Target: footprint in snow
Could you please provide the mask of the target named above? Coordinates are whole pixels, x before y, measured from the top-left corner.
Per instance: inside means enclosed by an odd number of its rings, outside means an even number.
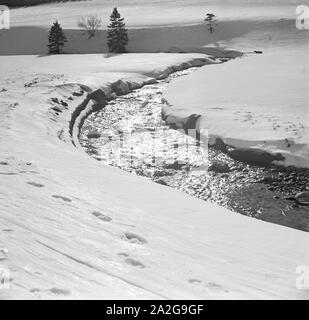
[[[72,293],[69,290],[55,287],[52,288],[48,290],[50,291],[50,292],[57,295],[69,295]]]
[[[203,285],[210,293],[215,294],[226,294],[230,291],[220,285],[216,283],[212,282],[207,282],[209,283],[203,284]],[[202,285],[202,284],[203,282],[202,280],[194,278],[192,278],[188,280],[189,283],[195,285]]]
[[[5,175],[17,175],[17,173],[5,172],[0,172],[0,174]]]
[[[52,195],[53,198],[60,199],[66,202],[72,202],[72,200],[66,197],[58,195]]]
[[[126,258],[129,257],[129,254],[125,253],[126,252],[122,252],[117,255],[122,258]]]
[[[205,286],[209,292],[210,291],[211,293],[218,294],[225,294],[229,292],[229,291],[220,285],[216,283],[210,282],[208,282]]]
[[[32,182],[28,182],[26,183],[35,187],[41,188],[45,186],[44,185],[39,183],[34,182],[30,181]]]
[[[126,258],[124,261],[128,264],[132,266],[141,268],[145,268],[145,265],[139,261],[135,259],[131,258]]]
[[[0,248],[0,262],[4,260],[8,259],[8,252],[9,252],[7,248]]]
[[[124,262],[132,266],[141,268],[145,268],[145,265],[139,261],[130,257],[129,254],[125,253],[126,252],[122,252],[118,254],[118,256],[124,259]]]
[[[93,215],[99,219],[103,221],[109,222],[113,219],[112,218],[102,213],[97,211],[93,211],[92,214]]]
[[[144,238],[134,233],[130,232],[125,232],[124,235],[124,239],[132,243],[140,244],[144,244],[147,243],[147,240]]]
[[[188,282],[192,284],[199,284],[203,282],[199,279],[189,279]]]
[[[46,290],[38,288],[33,288],[29,290],[31,294],[32,293],[37,293],[44,292],[48,291],[56,295],[70,295],[71,293],[70,291],[65,289],[54,287],[53,288]]]

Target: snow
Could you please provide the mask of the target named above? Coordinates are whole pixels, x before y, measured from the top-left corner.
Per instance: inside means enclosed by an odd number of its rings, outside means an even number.
[[[246,69],[250,66],[257,73],[259,82],[265,81],[258,72],[265,63],[270,64],[275,57],[271,52],[266,56],[246,57],[224,64],[214,64],[208,54],[219,56],[238,56],[237,52],[225,52],[223,48],[253,50],[265,47],[268,24],[264,19],[283,18],[294,18],[297,1],[289,0],[284,6],[279,0],[257,1],[255,8],[246,0],[240,0],[228,7],[225,1],[178,0],[142,1],[120,0],[115,3],[125,18],[130,31],[130,51],[136,53],[113,56],[106,54],[106,31],[102,31],[93,39],[87,41],[87,35],[75,28],[81,15],[99,14],[105,26],[113,5],[108,1],[95,0],[78,2],[60,3],[11,10],[11,30],[0,30],[0,54],[9,56],[0,56],[0,266],[10,271],[9,289],[0,288],[0,298],[5,299],[151,299],[309,299],[308,291],[296,289],[296,268],[309,265],[309,241],[307,233],[243,216],[140,177],[104,165],[88,156],[80,147],[76,138],[79,125],[92,107],[85,94],[78,96],[81,89],[105,91],[112,98],[110,87],[116,83],[126,90],[152,82],[184,67],[208,64],[199,71],[172,83],[167,96],[175,111],[190,112],[195,108],[200,111],[205,107],[205,100],[216,105],[220,96],[233,95],[238,87],[226,85],[235,82],[235,73],[244,75],[241,85],[246,86]],[[254,133],[249,132],[244,122],[240,126],[246,133],[245,139],[239,139],[240,130],[227,136],[222,129],[231,127],[233,116],[226,103],[223,123],[219,110],[207,108],[207,125],[212,125],[210,132],[225,136],[232,142],[247,144],[254,140]],[[46,56],[46,43],[48,27],[58,18],[69,40],[66,47],[66,55]],[[297,104],[302,107],[304,82],[308,72],[303,70],[302,79],[293,74],[295,94],[287,100],[288,91],[282,96],[278,87],[278,101],[286,104],[296,97]],[[219,16],[220,22],[214,34],[210,35],[202,23],[205,11],[213,11]],[[265,126],[265,120],[260,127],[277,143],[283,137]],[[162,51],[181,52],[201,52],[201,54],[175,54],[153,53]],[[81,106],[86,107],[75,120],[74,111]],[[249,97],[254,101],[260,97],[246,92],[245,97]],[[284,121],[282,117],[293,116],[279,113],[278,123]],[[281,77],[278,66],[274,65],[277,79]],[[270,144],[266,146],[277,149],[283,145]],[[69,131],[71,125],[73,130],[74,147]],[[265,88],[266,101],[271,102],[269,93]],[[213,95],[200,95],[210,89]],[[220,120],[221,130],[215,123]],[[72,53],[88,53],[79,56]],[[213,48],[204,47],[213,43]],[[301,139],[307,140],[304,132]]]
[[[212,0],[208,1],[200,0],[161,0],[157,1],[129,0],[119,0],[115,2],[104,0],[92,0],[49,4],[31,7],[11,9],[10,14],[11,30],[0,30],[0,55],[35,54],[43,55],[47,54],[47,40],[48,30],[54,21],[58,19],[65,32],[68,42],[65,48],[65,53],[97,53],[108,52],[106,44],[106,30],[112,9],[116,5],[124,18],[129,30],[129,42],[128,51],[133,52],[156,52],[167,51],[174,47],[183,48],[191,47],[192,52],[197,52],[196,48],[210,44],[217,43],[222,40],[230,40],[246,33],[260,28],[265,24],[265,19],[293,18],[293,23],[296,17],[295,8],[298,1],[290,0],[283,4],[279,0],[265,1],[259,1],[254,4],[249,0],[245,1],[241,0],[231,2]],[[88,39],[87,33],[77,27],[77,22],[82,17],[94,14],[102,19],[103,29],[98,32],[94,38]],[[210,35],[204,22],[206,12],[214,12],[218,17],[218,25],[214,34]]]
[[[217,45],[245,51],[262,50],[262,54],[256,55],[250,54],[225,64],[205,67],[187,77],[176,80],[169,87],[165,94],[165,98],[172,105],[171,112],[187,114],[196,113],[202,114],[201,123],[201,128],[207,128],[211,137],[220,136],[228,143],[236,147],[255,147],[273,152],[281,152],[286,158],[283,164],[309,168],[309,116],[308,109],[309,105],[308,86],[308,32],[303,32],[295,28],[295,21],[283,20],[266,23],[253,31],[230,40],[222,41]]]
[[[234,19],[259,19],[279,17],[295,17],[295,7],[300,4],[298,0],[286,0],[284,4],[279,0],[273,0],[269,1],[265,0],[252,2],[252,0],[235,0],[231,3],[224,0],[151,0],[147,1],[141,0],[119,0],[111,2],[108,0],[94,0],[90,1],[80,1],[64,3],[53,3],[45,5],[23,8],[11,9],[12,26],[43,26],[50,25],[56,19],[60,20],[66,29],[76,29],[78,19],[82,16],[96,15],[101,18],[104,26],[108,26],[108,19],[114,6],[117,6],[120,12],[125,18],[127,23],[130,28],[176,25],[199,23],[203,20],[207,12],[214,12],[221,20]]]
[[[295,285],[297,275],[295,271],[299,265],[309,265],[309,241],[307,233],[239,215],[210,203],[193,198],[180,192],[102,164],[91,158],[79,147],[75,148],[66,135],[72,112],[84,101],[85,95],[78,97],[71,94],[80,91],[80,85],[85,85],[91,89],[106,88],[119,79],[124,79],[141,84],[153,77],[161,77],[174,65],[201,63],[201,55],[170,54],[154,55],[135,55],[127,54],[105,59],[102,55],[66,55],[54,57],[21,56],[0,58],[1,68],[0,88],[8,90],[0,93],[1,104],[0,123],[0,248],[7,248],[5,256],[0,263],[10,269],[10,289],[0,290],[0,297],[4,299],[70,299],[74,298],[137,299],[193,299],[285,299],[308,299],[308,291],[297,289]],[[62,111],[57,115],[51,109],[51,97],[68,102],[68,110],[61,106]]]

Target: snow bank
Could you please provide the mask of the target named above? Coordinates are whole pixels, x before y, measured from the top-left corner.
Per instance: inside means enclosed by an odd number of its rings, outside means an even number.
[[[272,152],[281,152],[286,159],[283,164],[309,168],[309,129],[308,94],[307,39],[305,34],[288,37],[285,28],[280,33],[280,39],[276,39],[277,35],[273,32],[268,35],[273,38],[274,46],[264,44],[262,55],[248,55],[221,65],[204,67],[187,77],[175,80],[167,89],[165,97],[172,107],[170,112],[177,114],[187,115],[193,113],[198,113],[203,115],[200,122],[201,128],[207,128],[210,138],[221,137],[227,144],[237,147],[253,147]],[[259,34],[264,39],[269,38],[265,35]],[[291,31],[289,23],[287,31]],[[260,40],[259,47],[263,46]],[[283,36],[287,37],[283,41]]]
[[[296,266],[309,264],[308,237],[306,233],[242,216],[212,204],[191,197],[178,191],[156,184],[144,178],[129,174],[95,161],[65,138],[72,112],[86,99],[86,88],[99,89],[125,77],[132,79],[139,83],[152,76],[164,74],[166,68],[195,59],[200,60],[200,55],[173,55],[159,55],[157,60],[154,55],[123,55],[111,58],[117,71],[111,73],[101,56],[18,57],[0,58],[6,72],[1,74],[1,89],[0,138],[0,247],[5,249],[0,265],[6,265],[10,271],[10,290],[0,290],[0,298],[54,299],[91,298],[120,299],[176,298],[245,299],[259,298],[274,299],[308,299],[308,292],[295,288]],[[131,73],[124,68],[129,64]],[[82,77],[86,69],[90,70]]]

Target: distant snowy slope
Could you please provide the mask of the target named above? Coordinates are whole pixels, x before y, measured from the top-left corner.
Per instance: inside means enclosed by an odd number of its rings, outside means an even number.
[[[295,7],[300,4],[298,0],[287,0],[283,2],[280,0],[259,1],[245,0],[227,1],[223,0],[173,0],[119,0],[115,2],[107,0],[91,0],[87,1],[78,1],[58,2],[30,7],[11,9],[12,26],[44,26],[49,25],[57,18],[67,28],[77,28],[77,21],[81,16],[96,15],[103,19],[103,25],[107,26],[109,16],[114,6],[118,7],[121,14],[125,17],[129,27],[135,27],[182,24],[191,23],[198,23],[202,22],[207,12],[213,12],[218,16],[219,21],[229,19],[238,20],[253,19],[295,18]]]

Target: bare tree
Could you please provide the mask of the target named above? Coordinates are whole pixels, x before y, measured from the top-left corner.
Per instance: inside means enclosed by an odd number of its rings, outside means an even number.
[[[95,34],[101,26],[102,25],[102,21],[97,16],[91,15],[93,16],[86,17],[82,17],[78,22],[78,27],[79,27],[86,30],[88,34],[88,38],[89,40],[92,36],[93,38]]]
[[[216,22],[217,20],[215,14],[211,13],[207,13],[206,16],[207,17],[203,20],[207,23],[209,32],[212,33],[214,32],[214,26],[217,25]]]

